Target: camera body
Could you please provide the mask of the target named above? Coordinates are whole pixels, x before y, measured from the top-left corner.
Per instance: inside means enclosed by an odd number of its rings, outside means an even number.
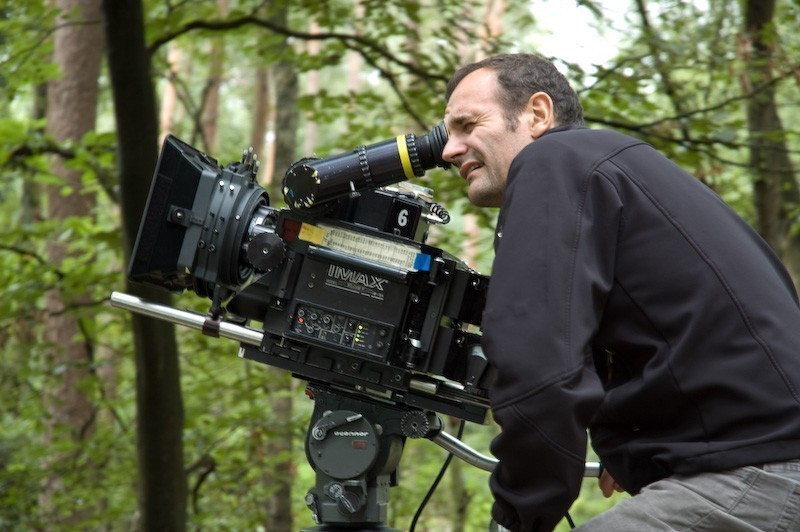
[[[481,423],[488,408],[487,387],[493,375],[480,348],[479,324],[489,280],[443,250],[425,244],[429,224],[447,215],[431,198],[429,190],[397,182],[440,163],[446,133],[442,126],[421,138],[409,136],[358,149],[336,158],[300,161],[287,172],[283,192],[291,209],[270,207],[268,193],[255,182],[256,165],[247,151],[240,162],[220,167],[215,160],[175,138],[165,139],[129,269],[131,279],[175,291],[190,290],[212,300],[206,332],[213,335],[221,319],[260,328],[264,333],[261,347],[242,344],[241,357],[289,370],[297,377],[391,403],[430,410]],[[421,156],[413,152],[428,142],[433,147]]]

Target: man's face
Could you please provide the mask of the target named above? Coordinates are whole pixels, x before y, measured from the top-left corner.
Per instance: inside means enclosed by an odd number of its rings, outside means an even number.
[[[443,159],[459,167],[460,175],[468,182],[468,197],[473,204],[483,207],[499,207],[502,202],[508,172],[511,162],[521,149],[533,140],[530,129],[526,127],[531,115],[526,111],[521,112],[515,122],[513,131],[495,95],[500,89],[494,70],[480,69],[469,74],[459,83],[449,99],[445,113],[445,122],[449,136],[443,152]]]

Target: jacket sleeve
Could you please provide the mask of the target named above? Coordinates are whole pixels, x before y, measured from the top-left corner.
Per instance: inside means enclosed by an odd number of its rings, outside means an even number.
[[[497,378],[489,391],[494,417],[502,429],[490,448],[499,461],[489,483],[495,499],[493,518],[510,530],[549,531],[562,519],[579,492],[584,470],[587,440],[586,429],[604,394],[592,361],[591,340],[598,327],[605,298],[613,283],[615,244],[621,217],[621,201],[612,183],[587,166],[583,171],[576,161],[532,145],[522,151],[511,166],[505,200],[500,215],[499,238],[483,320],[483,346],[489,361],[497,368]]]

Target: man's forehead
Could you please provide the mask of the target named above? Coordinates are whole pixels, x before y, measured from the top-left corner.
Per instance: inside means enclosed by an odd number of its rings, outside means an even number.
[[[465,76],[453,91],[446,106],[445,115],[451,121],[462,121],[467,117],[475,114],[477,108],[483,107],[487,104],[496,104],[495,94],[497,86],[496,73],[488,69],[480,69]]]

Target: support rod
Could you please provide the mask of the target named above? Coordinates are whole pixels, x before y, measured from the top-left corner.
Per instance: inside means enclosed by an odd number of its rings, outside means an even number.
[[[430,438],[432,441],[444,449],[473,466],[489,472],[493,471],[498,462],[497,459],[482,454],[448,433],[443,431],[440,431]],[[584,477],[599,477],[601,470],[600,462],[586,462],[584,473]]]
[[[196,313],[177,309],[164,305],[147,301],[132,295],[114,291],[111,295],[111,302],[112,306],[147,316],[160,319],[203,332],[207,317]],[[239,325],[224,321],[220,321],[218,325],[218,336],[254,346],[259,347],[263,339],[263,332]]]

